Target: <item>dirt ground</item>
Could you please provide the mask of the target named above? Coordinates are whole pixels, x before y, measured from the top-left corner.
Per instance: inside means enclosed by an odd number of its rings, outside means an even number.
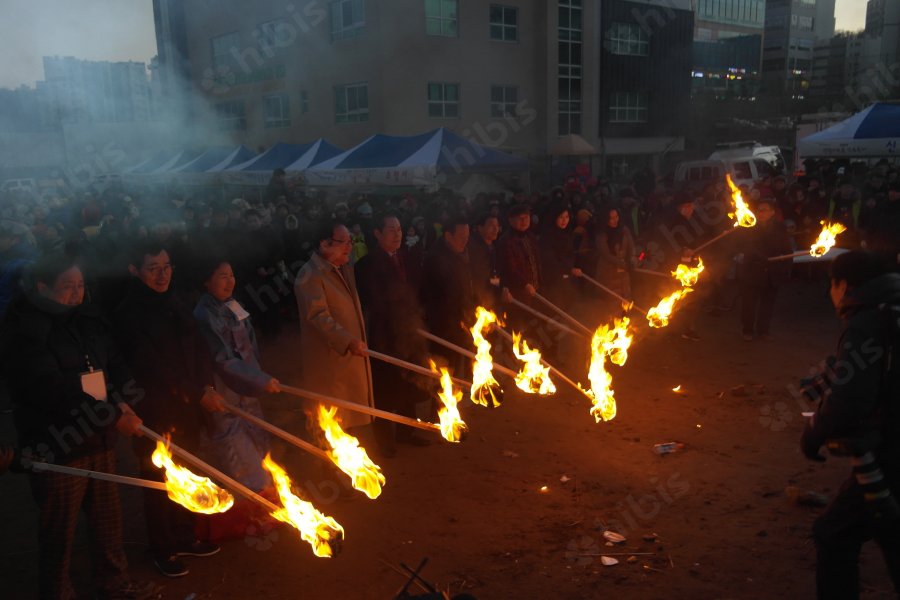
[[[822,280],[790,282],[780,295],[773,342],[743,342],[736,312],[699,317],[700,342],[685,341],[663,330],[640,333],[625,367],[612,369],[619,412],[613,422],[596,424],[589,414],[589,402],[559,381],[556,397],[534,397],[518,393],[507,381],[506,401],[497,411],[462,405],[471,433],[462,444],[436,442],[424,449],[401,445],[396,458],[379,459],[388,482],[380,498],[372,502],[360,494],[350,499],[332,499],[333,484],[321,480],[321,470],[298,451],[277,444],[275,454],[323,512],[336,518],[347,531],[342,553],[333,559],[314,558],[309,546],[288,528],[227,542],[217,557],[189,559],[190,575],[174,581],[158,576],[146,556],[140,492],[123,488],[127,547],[135,575],[165,583],[165,598],[392,599],[406,579],[389,567],[430,559],[422,575],[454,594],[466,591],[480,599],[689,598],[814,598],[814,548],[808,534],[819,509],[791,505],[784,493],[787,485],[832,495],[850,470],[840,458],[813,465],[800,455],[797,442],[807,405],[793,397],[787,388],[832,350],[839,329]],[[36,512],[23,475],[0,477],[0,578],[3,598],[32,598],[37,586]],[[891,598],[889,581],[877,550],[869,544],[862,555],[864,599]],[[300,358],[293,353],[293,325],[276,344],[265,347],[264,364],[288,383]],[[273,422],[299,430],[302,414],[295,398],[265,398],[266,413]],[[86,531],[79,529],[73,568],[75,583],[86,594],[90,589]],[[683,441],[685,450],[661,457],[651,450],[656,442]],[[623,545],[608,548],[602,534],[607,526],[627,537]],[[1,415],[0,439],[11,439],[10,415]],[[122,447],[123,472],[131,473],[134,462],[127,445]],[[608,568],[600,563],[599,553],[615,554],[619,564]],[[568,372],[584,381],[586,373]]]

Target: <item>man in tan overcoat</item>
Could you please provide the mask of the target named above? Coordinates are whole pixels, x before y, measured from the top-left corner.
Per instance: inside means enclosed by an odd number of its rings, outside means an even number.
[[[370,362],[367,356],[364,320],[356,288],[353,269],[349,264],[351,238],[349,230],[343,224],[333,223],[323,228],[316,238],[317,250],[299,272],[294,285],[298,306],[301,329],[301,355],[303,388],[374,408]],[[344,429],[364,426],[371,423],[371,416],[340,409],[338,416]]]

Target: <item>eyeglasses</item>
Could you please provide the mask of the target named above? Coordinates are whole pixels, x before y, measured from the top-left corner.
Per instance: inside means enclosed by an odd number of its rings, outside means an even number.
[[[353,244],[351,239],[341,240],[340,240],[333,238],[331,238],[331,242],[336,245],[340,245],[344,246]]]
[[[144,268],[144,270],[153,276],[158,276],[163,273],[167,274],[171,273],[173,268],[171,264],[164,265]]]

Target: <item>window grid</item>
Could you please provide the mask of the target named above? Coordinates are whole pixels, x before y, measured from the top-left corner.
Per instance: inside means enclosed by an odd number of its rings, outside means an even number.
[[[646,93],[632,92],[617,92],[610,95],[609,117],[610,123],[640,123],[647,122],[648,116],[648,96]]]
[[[518,95],[518,88],[515,86],[501,85],[491,85],[491,101],[490,105],[491,113],[492,118],[501,118],[508,115],[513,116],[517,115]]]
[[[365,26],[365,13],[364,0],[337,0],[330,3],[331,19],[331,31],[332,41],[357,37],[363,33]]]
[[[220,129],[227,131],[246,130],[246,110],[244,101],[229,101],[217,104],[216,107],[219,119]]]
[[[456,83],[429,82],[427,85],[427,98],[428,116],[432,118],[458,118],[460,115],[460,85]]]
[[[425,0],[426,24],[426,31],[427,35],[435,36],[458,37],[458,0]]]
[[[514,42],[518,41],[518,9],[515,7],[496,5],[491,5],[489,10],[490,30],[490,39],[496,41]]]
[[[635,24],[617,23],[613,23],[607,33],[607,47],[610,52],[617,55],[648,56],[650,43],[648,34],[639,26]]]
[[[240,40],[238,32],[232,32],[211,38],[210,44],[211,46],[212,64],[214,68],[226,66],[231,66],[235,64],[235,52],[239,52]]]
[[[263,98],[264,108],[264,126],[267,128],[286,127],[291,125],[290,106],[290,97],[286,94],[277,94],[275,95],[267,96]]]
[[[267,53],[271,53],[283,45],[279,41],[279,29],[283,26],[287,25],[285,19],[275,19],[261,23],[254,31],[253,34],[261,51]]]
[[[367,83],[356,83],[343,86],[339,86],[335,87],[335,119],[337,123],[363,122],[368,120],[369,113],[367,87]]]
[[[581,132],[581,87],[582,65],[582,0],[559,0],[558,7],[559,24],[558,29],[558,48],[559,52],[558,65],[558,134],[563,135]]]

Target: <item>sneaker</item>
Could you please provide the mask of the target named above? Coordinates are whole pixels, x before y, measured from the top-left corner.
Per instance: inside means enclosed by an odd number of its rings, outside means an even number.
[[[111,590],[100,591],[96,596],[97,600],[148,600],[160,598],[163,587],[153,582],[136,580],[129,580],[124,584],[119,586]]]
[[[178,558],[178,555],[173,555],[164,559],[157,558],[153,562],[163,575],[172,578],[181,577],[187,575],[189,571],[185,564]]]
[[[176,556],[208,557],[219,553],[221,549],[217,544],[195,540],[192,544],[176,553]]]

